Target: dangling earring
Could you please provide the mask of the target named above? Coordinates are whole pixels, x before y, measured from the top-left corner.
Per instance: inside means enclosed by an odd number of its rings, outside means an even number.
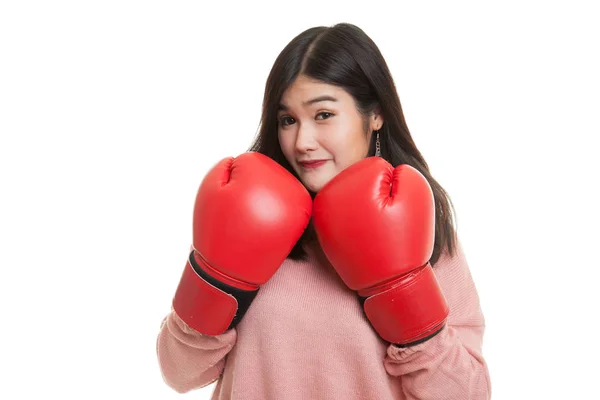
[[[381,157],[381,151],[380,144],[379,131],[375,131],[376,133],[376,147],[375,156],[380,157]]]

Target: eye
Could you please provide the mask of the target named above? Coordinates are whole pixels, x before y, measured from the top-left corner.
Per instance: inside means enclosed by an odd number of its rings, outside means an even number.
[[[333,114],[329,112],[322,112],[318,114],[317,113],[317,117],[323,115],[328,117],[324,118],[322,119],[327,119],[334,115],[335,114]]]
[[[281,118],[280,118],[279,122],[281,126],[287,126],[291,124],[296,121],[291,117],[286,116]]]

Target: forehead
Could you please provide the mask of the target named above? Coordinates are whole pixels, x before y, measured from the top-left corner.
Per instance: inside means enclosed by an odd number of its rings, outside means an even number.
[[[308,107],[317,102],[313,100],[331,101],[335,101],[340,103],[348,101],[349,95],[342,88],[303,76],[299,76],[282,95],[279,108],[284,110],[293,107]]]

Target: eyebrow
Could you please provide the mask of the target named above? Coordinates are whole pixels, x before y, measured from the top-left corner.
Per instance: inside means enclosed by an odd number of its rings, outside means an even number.
[[[303,102],[303,106],[305,106],[313,104],[318,102],[327,101],[337,102],[338,100],[335,98],[329,95],[323,95],[312,99],[305,102]],[[278,111],[286,111],[288,108],[285,104],[281,103],[280,103],[278,107]]]

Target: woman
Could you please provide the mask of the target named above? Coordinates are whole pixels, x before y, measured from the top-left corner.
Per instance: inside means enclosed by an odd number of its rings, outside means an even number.
[[[194,213],[194,245],[174,299],[172,312],[163,320],[157,342],[158,360],[166,383],[180,393],[216,382],[213,399],[486,399],[490,397],[489,373],[481,351],[485,323],[474,283],[454,229],[449,196],[430,174],[426,163],[410,136],[391,75],[376,45],[361,29],[349,23],[308,29],[292,40],[278,57],[267,80],[260,132],[249,152],[237,158],[224,160],[207,174],[199,190]]]

